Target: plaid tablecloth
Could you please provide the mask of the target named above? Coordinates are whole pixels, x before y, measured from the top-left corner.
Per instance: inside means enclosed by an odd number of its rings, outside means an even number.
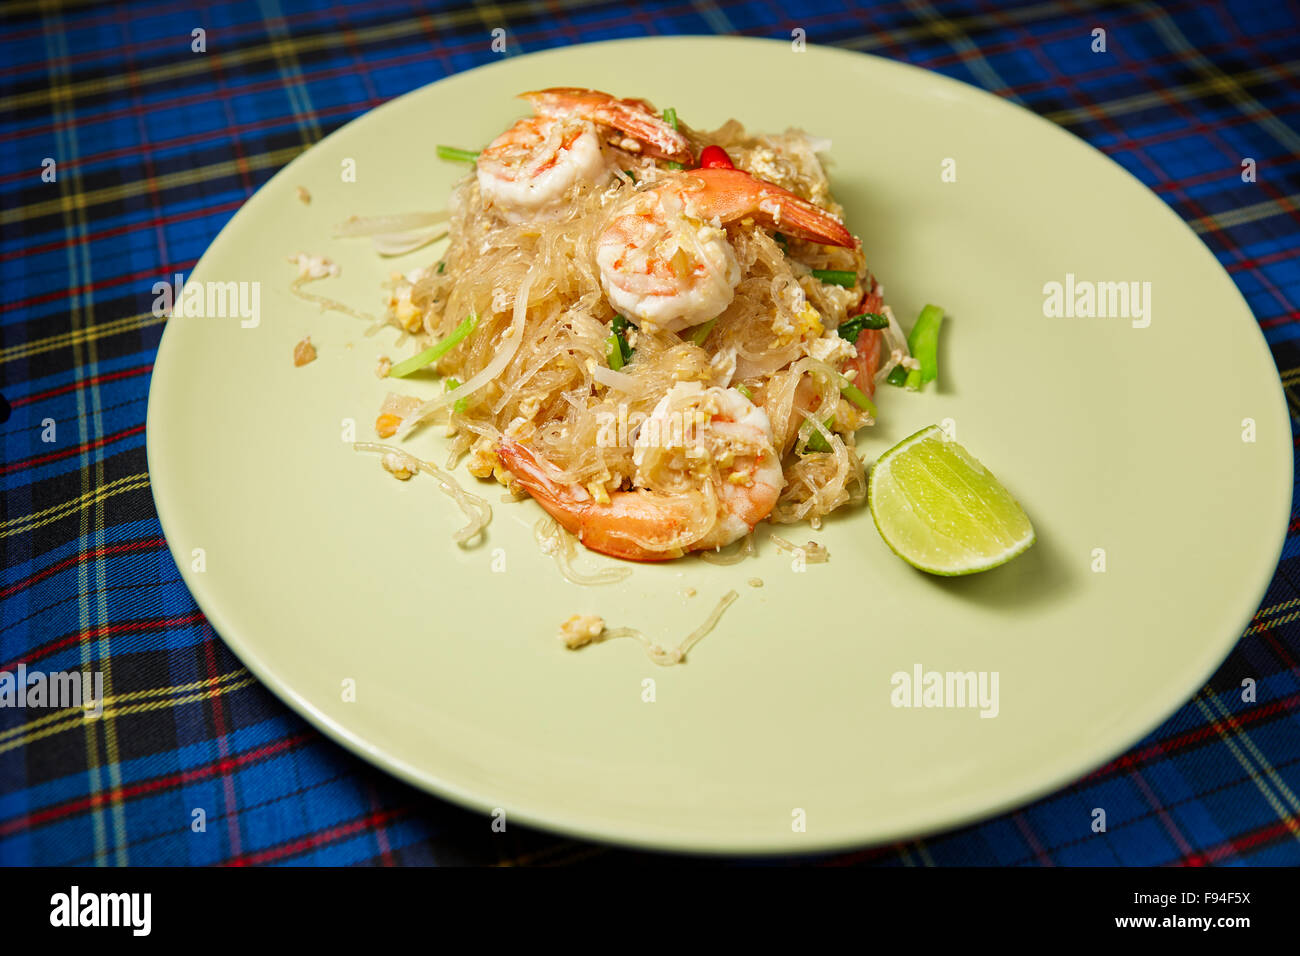
[[[1272,348],[1294,417],[1300,419],[1300,3],[1288,2],[1117,4],[1043,0],[1012,7],[993,0],[906,0],[856,5],[841,0],[696,0],[632,7],[621,1],[526,0],[466,5],[276,0],[210,3],[185,13],[174,0],[98,5],[78,0],[9,0],[0,37],[0,223],[0,374],[3,495],[0,499],[0,672],[102,670],[107,686],[104,716],[86,722],[79,711],[0,708],[0,862],[12,864],[554,863],[660,859],[512,827],[497,835],[480,818],[402,785],[321,737],[251,678],[198,611],[166,549],[151,498],[145,455],[145,401],[162,322],[150,313],[153,282],[189,270],[238,207],[285,163],[335,128],[395,95],[492,59],[491,30],[505,29],[507,55],[570,43],[650,34],[727,33],[787,38],[801,27],[809,40],[896,58],[973,83],[1040,113],[1104,150],[1167,201],[1209,245],[1246,296]],[[1019,811],[941,836],[834,857],[829,863],[939,864],[1300,864],[1300,527],[1293,519],[1281,565],[1256,616],[1225,665],[1193,699],[1136,748],[1072,786]],[[1189,399],[1212,402],[1228,382],[1188,383]],[[1086,825],[1091,807],[1107,808],[1108,833],[1095,836]],[[1106,30],[1106,53],[1091,51],[1093,30]],[[1242,701],[1242,680],[1256,680],[1256,701]],[[1255,160],[1256,182],[1243,184],[1242,162]],[[206,828],[197,832],[193,808],[206,808]],[[193,52],[200,29],[207,52]]]

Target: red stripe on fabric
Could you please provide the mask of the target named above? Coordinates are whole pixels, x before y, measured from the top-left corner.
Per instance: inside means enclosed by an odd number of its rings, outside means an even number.
[[[200,610],[187,614],[147,619],[141,619],[112,623],[72,633],[34,649],[0,666],[0,670],[8,670],[20,663],[30,664],[59,651],[78,644],[87,639],[94,640],[102,637],[161,630],[170,627],[205,623],[206,619]],[[90,556],[92,552],[87,552],[80,560]]]
[[[142,166],[148,199],[152,208],[152,219],[158,251],[157,262],[168,262],[170,258],[166,246],[166,231],[159,220],[163,213],[156,184],[157,180],[154,159],[150,149],[147,117],[141,103],[140,88],[134,55],[126,50],[129,45],[129,18],[126,4],[117,4],[114,21],[121,38],[129,104],[136,121],[138,160]]]
[[[1012,815],[1013,822],[1024,838],[1031,851],[1042,866],[1055,866],[1054,862],[1043,846],[1023,812],[1017,812]]]
[[[1288,815],[1284,818],[1241,835],[1200,852],[1200,856],[1211,865],[1230,857],[1255,849],[1265,844],[1281,838],[1293,838],[1298,819],[1296,815]]]
[[[165,539],[160,536],[114,544],[101,547],[69,557],[47,568],[32,574],[0,590],[0,599],[5,599],[71,567],[74,567],[84,561],[121,554],[150,550],[166,546]]]
[[[1204,865],[1199,855],[1192,847],[1174,820],[1148,783],[1139,769],[1133,768],[1129,774],[1151,809],[1155,814],[1170,837],[1187,865]]]
[[[394,866],[396,862],[392,852],[391,842],[389,838],[387,821],[381,821],[373,828],[373,832],[383,865],[388,866]],[[373,815],[383,812],[381,800],[373,784],[366,782],[364,786],[367,801]]]
[[[109,373],[105,373],[85,379],[79,379],[75,382],[30,395],[11,399],[10,404],[15,408],[92,386],[97,386],[151,372],[154,363],[149,364]]]
[[[248,199],[241,198],[212,206],[179,212],[160,217],[157,221],[163,225],[172,225],[234,210],[243,205]],[[81,239],[70,239],[66,237],[60,240],[56,240],[37,246],[29,246],[16,249],[0,255],[0,262],[9,261],[59,250],[84,243]],[[106,239],[128,235],[153,225],[153,220],[143,220],[88,234],[84,241],[85,245]]]
[[[244,155],[238,134],[279,124],[296,122],[293,116],[283,116],[270,120],[236,124],[230,110],[220,57],[213,57],[213,68],[222,94],[220,98],[227,115],[227,125],[225,129],[160,141],[155,145],[158,150],[169,149],[176,146],[219,139],[231,135],[231,142],[246,190],[251,194],[252,188],[247,179],[247,170],[244,166]],[[315,111],[319,117],[362,112],[385,102],[381,97],[322,109]],[[1180,128],[1140,138],[1125,137],[1125,148],[1146,146],[1175,136],[1184,135],[1186,130]],[[914,59],[917,64],[930,68],[964,62],[969,58],[961,53],[955,55]],[[89,154],[79,161],[83,166],[121,155],[137,155],[141,150],[134,146],[98,154]],[[1007,87],[1008,91],[1020,97],[1036,89],[1059,89],[1059,83],[1044,82]],[[390,59],[380,58],[366,63],[367,69],[408,63],[422,58],[418,56],[404,56]],[[258,84],[236,88],[236,92],[256,92],[281,88],[279,81],[268,81]],[[303,73],[307,82],[348,73],[344,68],[325,71]],[[457,71],[450,67],[447,52],[435,43],[434,48],[447,76]],[[904,48],[896,44],[885,43],[884,48],[894,53],[897,60],[912,62]],[[1250,117],[1239,115],[1219,124],[1219,129],[1255,121]],[[130,224],[112,232],[132,232],[151,227],[154,223],[146,221]],[[986,55],[1020,48],[1015,44],[992,45],[983,51]],[[133,115],[129,109],[123,109],[97,118],[102,120],[124,118]],[[1181,58],[1174,54],[1150,60],[1148,65],[1180,62]],[[1053,35],[1045,33],[1044,40],[1063,39],[1075,36],[1072,30]],[[185,103],[196,102],[210,103],[212,98],[206,94],[183,99]],[[181,100],[150,103],[150,109],[179,105]],[[0,177],[0,183],[23,178],[28,174],[20,172]],[[18,136],[50,131],[45,127],[20,131],[11,135]],[[1157,184],[1152,187],[1156,192],[1169,188],[1169,184]],[[0,256],[0,262],[23,252],[12,252]],[[1201,52],[1207,54],[1215,52],[1219,46],[1205,47]],[[241,205],[242,200],[219,207],[225,209]],[[1135,14],[1131,19],[1139,23],[1145,17]],[[1091,77],[1093,73],[1078,74],[1077,79]],[[416,21],[424,24],[428,17],[419,16]],[[438,35],[426,26],[426,31],[436,39]],[[821,19],[834,20],[836,15],[825,15]],[[801,22],[805,27],[817,17]],[[1105,151],[1115,150],[1122,147],[1110,146]],[[1087,106],[1095,109],[1095,104],[1090,101]],[[633,18],[643,21],[644,15]],[[54,248],[67,244],[58,242]],[[1265,34],[1260,39],[1266,39],[1271,35]],[[1116,23],[1125,22],[1121,17]],[[1225,49],[1231,45],[1221,44]]]
[[[89,451],[94,451],[114,442],[122,440],[144,432],[146,426],[142,423],[106,436],[102,436],[78,445],[44,455],[12,462],[0,465],[0,475],[8,474],[77,455]]]
[[[158,111],[182,109],[197,106],[211,108],[213,98],[210,90],[152,102],[149,109]],[[227,88],[230,95],[244,96],[259,93],[284,91],[284,80],[277,78]],[[368,63],[368,69],[386,69],[422,63],[428,59],[428,51],[378,59]],[[337,79],[352,76],[353,67],[346,65],[302,73],[307,82]],[[124,107],[98,114],[89,112],[78,116],[82,122],[107,123],[131,117],[130,108]],[[53,133],[53,124],[45,124],[7,134],[12,141],[26,137],[44,137]],[[467,53],[477,51],[481,46],[476,42],[467,42],[454,50]],[[283,116],[283,120],[293,122],[293,116]],[[337,109],[344,113],[347,104],[343,104]]]
[[[168,269],[166,276],[160,277],[157,269],[140,270],[134,273],[103,278],[90,283],[59,290],[21,300],[0,304],[0,314],[50,302],[101,291],[143,279],[149,279],[170,281],[172,272],[185,272],[194,265],[197,260],[192,259]],[[144,225],[152,226],[152,219]]]
[[[467,39],[459,43],[451,43],[428,24],[428,17],[415,18],[426,31],[439,39],[432,51],[444,66],[443,75],[448,76],[460,71],[450,66],[452,55],[481,51],[482,45],[478,39]],[[428,60],[429,50],[390,57],[376,57],[366,61],[366,70],[390,69]],[[645,13],[633,7],[628,14],[608,18],[604,23],[609,27],[640,25],[650,34],[660,33]],[[176,109],[199,104],[211,106],[211,93],[198,93],[150,103],[152,110]],[[318,70],[302,72],[303,80],[308,83],[352,75],[353,66],[331,66]],[[276,78],[233,88],[240,95],[283,89],[283,80]],[[81,121],[104,122],[131,117],[128,108],[100,113],[86,112],[78,116]],[[916,59],[912,62],[932,67],[964,62],[966,57],[953,55]],[[11,132],[10,136],[15,139],[28,136],[45,136],[52,132],[52,123]],[[547,27],[528,32],[518,30],[516,37],[545,41],[552,33]],[[838,21],[838,14],[828,14],[818,18],[801,18],[795,25],[807,28],[819,20],[833,23]],[[1078,36],[1074,29],[1065,27],[1057,34],[1044,34],[1043,41],[1048,42]],[[1127,17],[1115,17],[1113,23],[1140,22],[1145,18],[1140,14],[1132,14]],[[224,65],[221,53],[209,53],[215,69]],[[992,47],[989,52],[1003,52],[1017,48],[1013,44]],[[894,46],[899,52],[898,60],[907,60],[908,48]],[[1216,48],[1208,47],[1202,52],[1213,53]],[[1170,55],[1169,62],[1178,62],[1179,58]],[[895,9],[902,9],[904,4],[895,4]],[[878,7],[871,12],[878,12],[886,8]]]
[[[233,779],[229,773],[221,771],[220,776],[225,804],[230,852],[237,856],[242,853],[238,798],[236,794]],[[208,709],[211,716],[213,731],[212,737],[224,762],[229,756],[227,723],[222,695],[213,695],[207,698]],[[215,633],[210,631],[209,639],[203,644],[203,660],[210,681],[216,682],[221,674],[214,657]]]
[[[1097,769],[1079,781],[1081,786],[1146,763],[1156,758],[1168,755],[1218,736],[1222,729],[1207,724],[1139,749],[1134,749]],[[1238,725],[1246,726],[1258,723],[1268,718],[1300,708],[1300,692],[1271,702],[1254,704],[1250,710],[1231,715]]]
[[[314,731],[288,737],[232,757],[226,757],[196,768],[155,778],[129,785],[119,786],[84,797],[58,804],[5,821],[0,821],[0,836],[7,836],[20,831],[66,818],[75,814],[95,810],[107,804],[131,799],[186,784],[211,778],[219,773],[228,773],[258,761],[284,753],[318,737]]]
[[[1163,87],[1144,72],[1143,65],[1128,55],[1120,43],[1113,51],[1120,62],[1125,64],[1131,76],[1137,79],[1169,109],[1182,118],[1191,127],[1198,128],[1198,133],[1213,142],[1225,157],[1230,157],[1235,164],[1240,164],[1240,154],[1227,143],[1214,127],[1206,126],[1185,104],[1178,101]],[[1244,258],[1241,248],[1227,235],[1227,230],[1217,226],[1202,205],[1195,199],[1175,180],[1165,174],[1160,166],[1152,161],[1140,147],[1134,147],[1134,153],[1156,177],[1170,184],[1170,192],[1199,218],[1210,223],[1205,235],[1211,235],[1236,259]],[[1282,309],[1289,309],[1291,305],[1287,298],[1261,270],[1247,270],[1278,303]],[[1286,196],[1266,180],[1258,180],[1257,185],[1275,201],[1284,200]],[[1113,134],[1122,137],[1123,131],[1113,121],[1102,119],[1102,123],[1111,129]],[[1287,210],[1281,207],[1278,212],[1288,214],[1295,222],[1300,223],[1300,210]]]
[[[264,22],[261,18],[242,24],[223,24],[221,34],[224,43],[233,47],[232,40],[246,34],[255,37],[264,35]],[[303,25],[318,23],[330,29],[335,25],[321,9],[291,11],[282,18],[287,22]],[[113,22],[114,14],[106,13],[96,17],[82,19],[77,15],[82,11],[65,11],[63,15],[66,28],[80,31],[90,26],[106,25]],[[41,62],[40,66],[56,65],[67,66],[82,63],[106,51],[99,48],[83,53],[49,59]],[[175,0],[164,0],[152,5],[133,4],[131,14],[138,18],[146,16],[146,12],[174,13],[176,7]],[[368,7],[370,12],[401,12],[410,9],[404,2],[380,6],[369,0]],[[7,37],[10,41],[42,38],[46,31],[42,28],[12,33]],[[131,45],[130,51],[153,55],[157,50],[146,42]],[[27,63],[0,69],[0,76],[19,73],[35,64]],[[213,51],[209,56],[220,57],[220,51]]]
[[[1230,272],[1255,268],[1262,266],[1276,264],[1283,261],[1300,256],[1300,245],[1263,256],[1245,258],[1229,263],[1224,267]]]
[[[225,862],[224,866],[246,866],[259,865],[280,860],[359,833],[376,826],[390,823],[411,813],[408,808],[397,808],[367,815],[351,822],[326,829],[294,841],[253,853],[243,854]]]

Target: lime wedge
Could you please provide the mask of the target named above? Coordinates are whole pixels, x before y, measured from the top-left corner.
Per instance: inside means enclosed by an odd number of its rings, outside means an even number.
[[[880,456],[871,472],[868,495],[869,508],[881,536],[894,552],[916,568],[930,573],[949,576],[980,572],[1003,564],[1028,549],[1035,541],[1034,529],[1022,508],[990,472],[957,442],[946,440],[939,426],[930,426],[908,437]]]

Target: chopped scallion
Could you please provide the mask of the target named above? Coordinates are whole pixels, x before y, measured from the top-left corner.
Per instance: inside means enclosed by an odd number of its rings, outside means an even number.
[[[443,145],[436,146],[436,153],[439,158],[447,161],[472,163],[476,161],[479,155],[479,151],[471,151]]]
[[[697,346],[702,346],[718,320],[716,317],[696,327],[692,332],[689,339]]]
[[[840,337],[855,343],[864,329],[880,330],[888,327],[888,321],[885,316],[873,313],[866,313],[849,318],[838,327],[837,331]]]
[[[877,414],[877,410],[874,404],[867,395],[846,379],[841,379],[839,387],[843,397],[860,409],[867,412],[874,418]]]
[[[662,116],[664,121],[670,125],[674,130],[678,130],[678,120],[676,112],[674,108],[669,107],[664,110]],[[668,161],[664,164],[668,169],[679,171],[685,169],[681,163],[674,161]]]
[[[624,365],[622,352],[624,344],[617,333],[611,333],[606,340],[606,353],[607,363],[610,369],[617,371],[621,369]]]
[[[831,447],[820,431],[812,428],[805,444],[805,450],[824,453],[831,451]],[[833,428],[835,421],[833,417],[826,420],[823,424],[828,431]]]
[[[462,398],[457,400],[453,404],[453,411],[458,414],[462,413],[468,408],[468,398]],[[460,388],[461,384],[458,379],[451,377],[446,380],[446,390],[450,392]]]
[[[838,285],[847,288],[853,288],[857,282],[857,275],[854,271],[846,270],[813,269],[812,274],[815,278],[824,283]]]
[[[920,314],[908,338],[908,347],[912,355],[921,366],[908,372],[905,386],[910,390],[918,390],[926,383],[937,380],[937,356],[939,331],[944,317],[944,312],[939,306],[927,305]]]
[[[477,323],[477,314],[471,313],[444,339],[416,355],[390,368],[389,376],[398,378],[406,376],[435,362],[443,356],[472,333]]]
[[[635,350],[631,346],[627,339],[627,330],[636,327],[621,315],[615,315],[610,324],[611,332],[611,338],[617,343],[619,354],[618,365],[613,364],[613,360],[610,361],[610,369],[618,370],[629,362]]]

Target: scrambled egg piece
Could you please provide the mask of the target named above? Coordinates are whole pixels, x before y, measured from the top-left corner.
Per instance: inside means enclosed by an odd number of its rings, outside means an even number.
[[[799,339],[820,337],[824,330],[820,314],[816,308],[806,301],[795,314],[793,324],[783,320],[779,314],[771,327],[777,336],[776,343],[777,347],[784,347]]]
[[[390,298],[389,305],[402,327],[408,332],[416,332],[422,327],[423,319],[422,313],[411,301],[412,287],[404,286]]]
[[[408,457],[389,452],[383,455],[381,462],[383,468],[399,480],[404,481],[408,480],[413,476],[414,472],[411,467],[411,463]]]
[[[813,340],[809,344],[808,353],[811,357],[835,366],[856,356],[856,349],[852,344],[835,332]]]
[[[574,614],[561,624],[558,636],[568,649],[576,649],[590,643],[601,635],[605,628],[605,624],[601,616],[586,614]]]
[[[341,270],[339,266],[327,257],[321,256],[314,256],[301,252],[289,257],[287,261],[298,266],[298,278],[319,279],[340,274]]]

